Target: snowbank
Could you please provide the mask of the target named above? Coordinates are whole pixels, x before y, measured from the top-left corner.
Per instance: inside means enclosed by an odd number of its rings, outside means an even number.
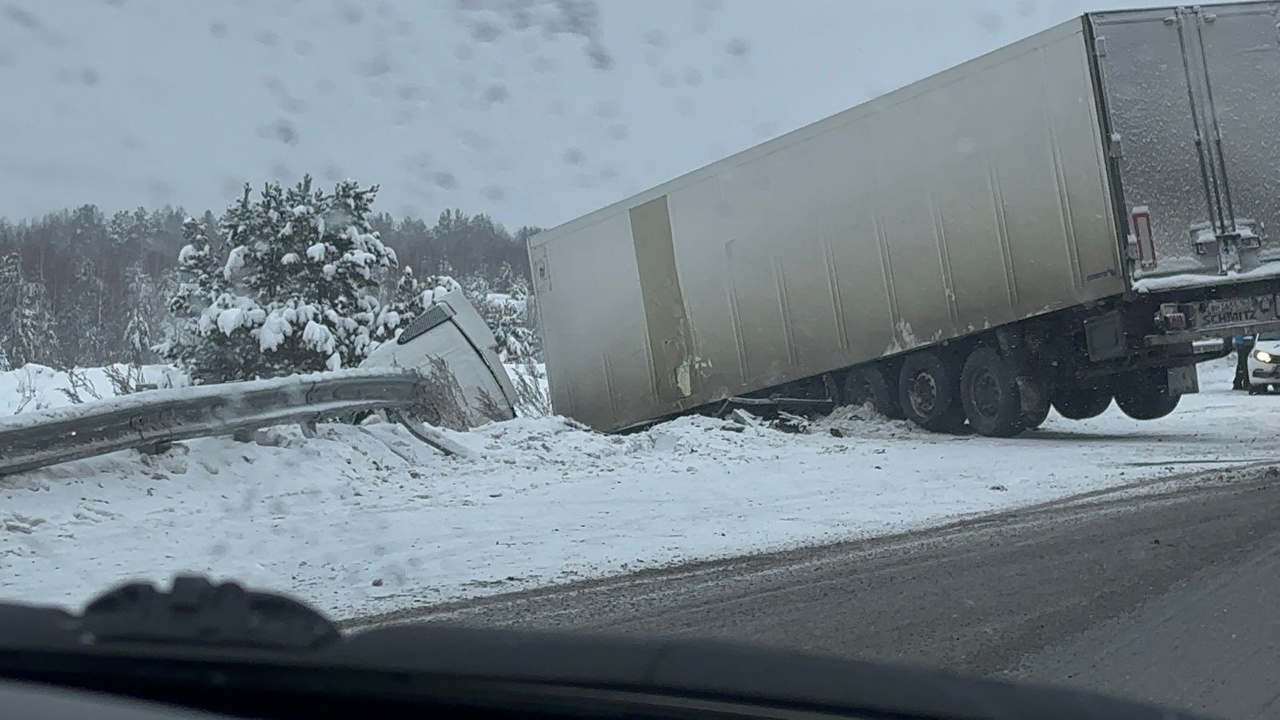
[[[72,377],[66,372],[35,364],[28,364],[21,368],[0,373],[0,415],[9,415],[70,405],[75,403],[65,391],[73,389]],[[117,396],[116,389],[108,376],[108,371],[113,370],[135,383],[153,384],[161,388],[181,387],[190,384],[184,374],[167,365],[148,365],[137,367],[121,364],[111,366],[75,370],[88,383],[76,392],[85,403]]]
[[[700,418],[681,419],[630,437],[603,436],[578,430],[557,418],[525,418],[450,437],[476,450],[470,459],[443,458],[392,425],[326,426],[310,441],[292,427],[268,431],[265,445],[199,439],[155,458],[124,452],[0,480],[0,598],[77,604],[111,584],[136,576],[159,580],[179,571],[206,572],[298,594],[340,618],[686,561],[867,536],[931,524],[962,515],[999,510],[1189,469],[1223,467],[1271,456],[1278,399],[1230,392],[1230,363],[1219,360],[1202,375],[1204,394],[1186,398],[1178,413],[1161,420],[1137,424],[1112,409],[1092,422],[1070,422],[1054,416],[1037,432],[1012,440],[931,435],[902,424],[845,412],[800,435]]]
[[[41,365],[29,364],[20,369],[0,373],[0,418],[77,404],[68,393],[76,387],[69,373]],[[72,393],[86,403],[118,397],[117,389],[109,377],[111,371],[118,373],[134,384],[152,384],[161,389],[189,386],[189,378],[174,366],[161,364],[132,367],[123,363],[112,366],[74,370],[86,383]],[[530,392],[541,397],[530,398],[531,401],[545,402],[545,412],[531,407],[533,403],[526,403],[533,414],[546,415],[549,409],[545,364],[531,365],[508,365],[507,369],[514,382],[527,386]]]

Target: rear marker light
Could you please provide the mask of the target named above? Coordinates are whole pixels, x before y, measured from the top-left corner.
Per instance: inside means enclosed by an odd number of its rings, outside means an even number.
[[[1152,269],[1157,266],[1156,255],[1149,206],[1136,206],[1131,212],[1131,224],[1137,247],[1138,262],[1140,269]]]

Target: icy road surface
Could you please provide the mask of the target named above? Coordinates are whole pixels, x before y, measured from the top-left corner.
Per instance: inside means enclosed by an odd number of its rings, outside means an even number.
[[[1129,420],[1113,408],[1096,420],[1072,423],[1053,415],[1041,429],[1011,440],[931,435],[902,423],[842,416],[804,436],[755,427],[732,433],[721,420],[683,419],[628,438],[578,432],[557,419],[521,419],[453,437],[477,451],[468,459],[445,459],[394,426],[322,426],[320,437],[307,441],[294,427],[268,431],[277,445],[241,444],[225,438],[194,441],[156,458],[129,451],[0,480],[0,598],[77,605],[110,585],[132,578],[164,579],[178,571],[202,572],[297,594],[340,618],[677,563],[883,534],[1171,474],[1274,459],[1279,397],[1252,397],[1230,390],[1230,359],[1201,367],[1202,395],[1186,397],[1177,413],[1147,424]]]

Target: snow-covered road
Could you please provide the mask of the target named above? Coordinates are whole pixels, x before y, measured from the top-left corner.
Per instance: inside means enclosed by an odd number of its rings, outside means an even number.
[[[124,452],[0,480],[0,598],[79,604],[107,586],[135,576],[161,580],[178,571],[198,571],[292,592],[341,617],[681,562],[846,539],[937,523],[957,516],[1000,510],[1191,469],[1272,459],[1280,397],[1253,397],[1230,391],[1230,359],[1201,367],[1202,395],[1186,397],[1177,413],[1160,421],[1134,423],[1113,408],[1096,420],[1072,423],[1053,415],[1041,429],[1012,440],[931,435],[901,423],[843,415],[802,436],[759,427],[733,433],[720,420],[682,419],[631,437],[610,437],[581,432],[555,419],[521,419],[453,437],[478,451],[469,459],[444,459],[394,426],[326,426],[310,441],[292,427],[269,431],[278,445],[241,444],[228,439],[197,440],[157,458]]]

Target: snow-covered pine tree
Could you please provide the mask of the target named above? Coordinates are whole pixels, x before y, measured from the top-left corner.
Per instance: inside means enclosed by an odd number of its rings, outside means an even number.
[[[15,252],[0,256],[0,349],[9,348],[15,343],[12,331],[7,322],[21,302],[22,287],[24,282],[20,255]]]
[[[0,259],[0,346],[4,349],[9,363],[20,367],[28,363],[49,363],[55,358],[56,344],[51,307],[47,290],[41,278],[29,278],[23,271],[20,254],[11,252]]]
[[[195,333],[204,341],[226,345],[215,353],[220,362],[240,365],[220,373],[223,379],[247,379],[356,366],[367,355],[382,312],[375,293],[385,269],[396,265],[395,254],[380,241],[369,220],[377,187],[362,188],[354,182],[339,183],[331,194],[316,190],[309,175],[288,191],[276,183],[267,184],[255,202],[246,186],[245,195],[227,210],[220,230],[229,248],[222,278],[226,284],[201,313]]]
[[[99,268],[103,283],[105,312],[94,329],[115,360],[120,357],[120,350],[133,355],[129,340],[130,332],[129,325],[136,309],[132,285],[135,280],[131,260],[141,257],[145,248],[151,245],[159,231],[158,220],[147,209],[139,207],[132,211],[121,211],[114,214],[107,220],[106,229],[109,251],[102,256],[103,262]]]
[[[535,359],[534,355],[536,335],[526,324],[524,314],[524,303],[505,297],[491,301],[493,308],[490,312],[492,319],[488,321],[494,333],[500,356],[504,363],[526,363]]]
[[[362,188],[349,179],[338,184],[331,195],[320,199],[328,201],[323,213],[317,217],[298,216],[311,221],[304,261],[299,265],[305,272],[298,275],[299,288],[321,311],[315,322],[327,330],[332,339],[337,358],[329,357],[328,368],[355,366],[369,353],[380,315],[377,289],[381,278],[387,269],[397,267],[397,258],[394,251],[384,245],[372,225],[372,205],[379,187]]]
[[[420,285],[424,292],[431,292],[431,297],[426,299],[428,303],[433,299],[444,293],[461,290],[461,284],[450,275],[441,273],[420,279]]]
[[[510,293],[512,288],[516,281],[517,275],[509,262],[503,262],[499,269],[498,276],[496,280],[495,287],[499,292]]]
[[[94,260],[81,256],[75,270],[68,298],[63,300],[63,308],[57,319],[62,348],[60,352],[62,364],[70,367],[78,365],[84,366],[119,359],[114,357],[108,358],[108,339],[102,329],[106,326],[108,294]]]
[[[458,282],[446,275],[433,275],[418,279],[411,266],[406,265],[402,269],[397,281],[390,301],[384,305],[378,316],[372,336],[374,344],[370,351],[378,344],[397,338],[405,325],[426,311],[438,296],[461,288]]]
[[[381,309],[376,294],[383,271],[396,265],[395,253],[384,245],[368,221],[377,187],[363,188],[351,181],[340,182],[331,194],[314,190],[310,176],[281,195],[264,192],[260,214],[267,220],[258,243],[244,254],[245,284],[267,313],[258,334],[264,359],[273,374],[329,370],[356,366],[368,354]],[[263,267],[274,263],[274,270]]]
[[[144,273],[139,265],[134,262],[127,270],[126,300],[127,312],[123,340],[128,351],[130,364],[137,366],[143,364],[148,358],[152,344],[151,313],[150,307],[156,288],[151,278]]]
[[[257,341],[248,332],[238,333],[225,331],[230,325],[228,321],[219,322],[223,311],[237,306],[237,299],[228,292],[229,284],[226,278],[226,264],[220,248],[214,246],[209,236],[209,228],[206,221],[189,218],[183,224],[183,234],[186,244],[179,253],[179,274],[181,279],[169,304],[169,310],[176,320],[174,333],[154,349],[161,357],[183,369],[195,384],[226,382],[251,377],[256,367]],[[247,216],[237,215],[235,211],[249,206],[233,205],[227,219],[232,222],[240,219],[251,221]]]
[[[21,257],[16,253],[10,253],[0,257],[0,321],[10,318],[19,302],[22,283]],[[7,350],[14,341],[11,328],[4,324],[0,328],[0,372],[8,371],[13,368]]]
[[[525,303],[524,298],[516,299],[506,292],[494,292],[487,278],[476,273],[463,280],[461,286],[464,294],[494,334],[500,356],[504,363],[523,363],[529,361],[536,344],[536,337],[526,324],[524,315]]]
[[[20,366],[29,363],[51,363],[56,346],[56,339],[53,329],[53,318],[45,284],[38,280],[26,280],[21,283],[19,292],[20,304],[10,312],[8,320],[8,339],[7,347],[12,362]]]
[[[202,382],[223,382],[257,379],[283,374],[264,357],[262,333],[269,313],[263,298],[275,297],[286,283],[286,269],[281,260],[284,254],[277,237],[281,226],[284,191],[278,183],[265,184],[257,201],[253,198],[251,186],[246,183],[240,198],[226,209],[217,232],[224,239],[225,261],[217,271],[219,291],[199,316],[197,331],[204,342],[199,351],[205,355],[207,367],[219,369]]]
[[[527,278],[517,274],[513,276],[507,290],[513,310],[513,316],[509,321],[512,328],[507,335],[519,343],[520,361],[531,362],[540,362],[542,357],[541,339],[537,331],[533,310],[533,299],[530,294]]]
[[[498,294],[490,295],[494,300],[502,304],[495,317],[496,331],[501,335],[500,346],[505,346],[513,362],[538,361],[541,357],[541,342],[533,324],[530,309],[531,303],[527,278],[515,271],[509,263],[504,263],[499,274]]]
[[[405,324],[425,311],[425,306],[422,283],[416,276],[411,266],[405,265],[401,270],[390,298],[381,308],[371,336],[375,345],[395,339]]]
[[[159,354],[159,350],[169,338],[175,338],[183,322],[169,311],[169,301],[178,294],[182,281],[182,275],[177,267],[166,269],[156,281],[153,301],[149,308],[151,314],[149,320],[153,339],[162,341],[150,348],[153,353]]]
[[[479,309],[482,305],[486,306],[490,305],[490,295],[493,291],[491,283],[485,276],[479,273],[474,273],[465,277],[460,281],[464,295]]]

